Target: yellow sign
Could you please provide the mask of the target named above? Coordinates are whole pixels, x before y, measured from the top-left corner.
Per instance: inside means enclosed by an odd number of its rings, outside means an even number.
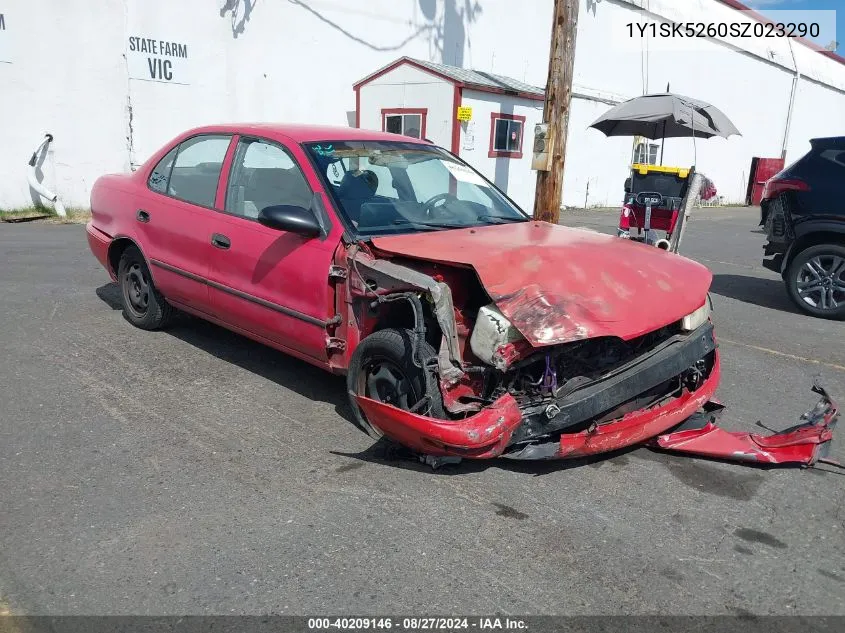
[[[466,107],[462,106],[457,108],[457,119],[460,121],[472,121],[472,107]]]

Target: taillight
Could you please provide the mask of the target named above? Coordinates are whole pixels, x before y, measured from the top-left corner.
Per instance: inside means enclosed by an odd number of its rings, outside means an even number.
[[[619,225],[618,229],[625,231],[630,230],[632,210],[631,206],[624,204],[621,210]]]
[[[800,191],[805,192],[810,190],[810,186],[805,181],[798,179],[785,179],[773,178],[765,183],[762,195],[762,199],[772,199],[787,191]]]

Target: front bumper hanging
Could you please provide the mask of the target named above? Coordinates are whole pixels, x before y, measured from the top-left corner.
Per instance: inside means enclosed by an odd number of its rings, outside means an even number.
[[[506,452],[508,441],[522,421],[521,413],[512,397],[507,394],[483,412],[462,421],[436,420],[412,413],[359,396],[357,400],[367,416],[385,433],[422,456],[437,459],[448,456],[458,461],[462,458],[483,459],[502,456],[513,459],[568,459],[589,456],[638,445],[669,452],[760,465],[794,465],[809,467],[819,463],[844,466],[827,458],[839,413],[838,405],[818,382],[812,390],[822,396],[814,408],[802,415],[800,424],[770,435],[726,431],[716,424],[725,407],[710,398],[713,394],[710,390],[688,394],[688,398],[671,412],[655,410],[633,412],[613,423],[576,433],[563,433],[558,441],[528,446],[513,452]],[[688,416],[678,424],[678,414]]]
[[[650,442],[649,446],[667,451],[756,464],[774,464],[810,466],[820,462],[841,466],[841,464],[827,458],[839,412],[837,406],[823,387],[816,382],[812,390],[822,396],[814,408],[801,416],[804,422],[778,433],[766,436],[757,434],[726,431],[717,426],[716,421],[725,407],[710,401],[704,408],[667,434],[660,435]]]

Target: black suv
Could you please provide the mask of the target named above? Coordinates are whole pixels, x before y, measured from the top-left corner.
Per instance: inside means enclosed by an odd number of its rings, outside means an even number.
[[[781,274],[791,298],[802,311],[814,316],[835,319],[845,319],[845,137],[812,139],[810,152],[766,182],[761,203],[761,225],[765,227],[767,238],[763,266]]]

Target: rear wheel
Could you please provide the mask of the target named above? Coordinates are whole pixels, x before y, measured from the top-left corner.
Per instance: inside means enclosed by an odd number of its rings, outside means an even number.
[[[354,398],[359,395],[402,409],[437,418],[446,418],[441,395],[435,376],[430,374],[427,379],[424,368],[437,359],[434,349],[425,340],[419,343],[419,360],[423,368],[417,367],[413,358],[413,332],[403,329],[385,329],[374,333],[364,339],[357,347],[352,357],[347,376],[347,389],[357,424],[373,438],[381,438],[383,433],[367,420]]]
[[[147,330],[155,330],[166,326],[172,316],[174,309],[156,289],[144,258],[139,249],[134,246],[128,246],[122,254],[119,263],[117,276],[121,291],[121,297],[124,317],[131,323],[137,327]]]
[[[832,319],[845,319],[845,247],[832,244],[823,244],[810,247],[798,253],[789,266],[785,278],[788,291],[793,301],[802,311],[813,316]]]

